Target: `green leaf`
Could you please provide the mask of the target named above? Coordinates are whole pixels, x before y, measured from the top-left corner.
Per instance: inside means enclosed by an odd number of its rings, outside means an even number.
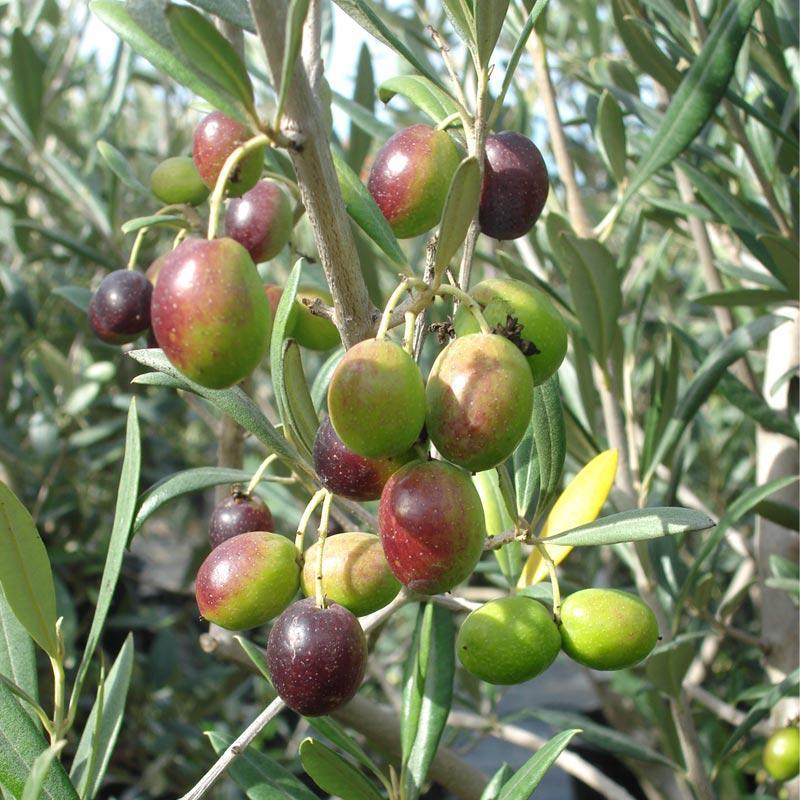
[[[656,687],[671,697],[678,697],[687,671],[698,649],[698,640],[703,636],[703,632],[694,632],[689,634],[684,634],[657,646],[648,657],[645,666],[645,671],[648,678]]]
[[[645,540],[700,531],[714,526],[714,521],[701,512],[678,507],[651,507],[653,508],[635,509],[611,515],[565,532],[549,536],[546,541],[548,545],[593,546]]]
[[[580,321],[590,347],[601,365],[605,365],[614,337],[619,329],[619,316],[622,306],[622,298],[619,274],[614,260],[607,248],[596,240],[579,238],[569,234],[562,238],[563,245],[571,254],[568,280],[576,313]]]
[[[397,265],[403,267],[407,267],[407,260],[390,226],[369,192],[341,155],[332,149],[333,161],[346,209],[349,215],[371,240]]]
[[[480,800],[497,800],[503,787],[513,775],[512,769],[505,762],[492,777],[481,795]]]
[[[484,68],[488,67],[493,52],[502,31],[510,0],[476,0],[474,7],[474,13],[477,50],[479,62]]]
[[[298,458],[296,451],[287,441],[271,424],[251,398],[238,387],[222,390],[207,389],[185,378],[168,360],[160,349],[130,350],[128,355],[136,361],[163,374],[154,378],[150,375],[139,376],[131,382],[140,384],[168,386],[190,391],[207,400],[252,434],[272,451],[289,461],[296,462]]]
[[[311,738],[305,738],[299,746],[299,756],[304,769],[316,784],[326,793],[351,800],[381,800],[381,796],[372,784],[353,766],[333,750],[322,743]]]
[[[256,29],[252,18],[247,0],[191,0],[192,4],[248,32],[256,34]]]
[[[362,43],[358,58],[353,100],[353,104],[363,107],[366,113],[372,113],[374,108],[375,87],[371,56],[366,43]],[[369,152],[372,141],[372,136],[370,132],[364,129],[352,118],[349,130],[349,142],[346,157],[347,163],[355,173],[359,173]]]
[[[30,774],[25,784],[22,796],[22,800],[38,800],[42,795],[45,781],[52,765],[60,753],[66,745],[66,740],[62,740],[51,745],[36,758],[32,765]]]
[[[448,265],[465,239],[471,222],[477,212],[481,190],[481,176],[478,161],[475,157],[468,157],[461,161],[452,178],[445,202],[439,227],[437,248],[434,264],[435,275],[437,280],[441,279]]]
[[[497,800],[528,800],[533,792],[538,786],[544,776],[570,741],[577,734],[582,732],[578,729],[573,729],[562,732],[551,739],[515,773],[513,777],[506,783]]]
[[[752,19],[761,0],[732,0],[710,33],[700,53],[683,77],[680,85],[674,95],[658,129],[650,142],[645,155],[639,162],[620,203],[621,208],[631,199],[656,171],[670,163],[694,140],[711,117],[724,94],[729,82]]]
[[[495,469],[474,473],[472,479],[480,497],[484,515],[487,535],[494,536],[515,527],[514,508],[509,511],[503,495],[500,480],[501,471]],[[517,542],[512,542],[492,551],[509,586],[515,586],[521,567],[521,545]]]
[[[209,102],[213,107],[242,122],[247,122],[238,103],[228,94],[203,79],[196,70],[191,69],[175,56],[171,50],[148,33],[133,19],[127,9],[120,3],[113,0],[94,0],[90,4],[91,11],[117,35],[131,46],[133,50],[145,58],[158,69]]]
[[[404,800],[416,800],[420,793],[446,724],[452,700],[455,665],[454,661],[455,639],[451,616],[448,611],[432,603],[427,603],[420,608],[412,649],[406,660],[401,715],[402,766],[400,779]]]
[[[786,286],[792,296],[796,297],[798,293],[798,271],[797,266],[800,259],[797,243],[785,237],[769,234],[760,234],[757,238],[760,244],[764,245],[768,251],[776,267],[777,276]]]
[[[650,465],[645,476],[645,484],[651,479],[656,468],[676,444],[687,427],[694,419],[697,411],[713,391],[727,370],[728,366],[753,348],[757,343],[779,325],[786,322],[785,318],[772,315],[768,315],[759,318],[745,326],[738,328],[710,353],[697,370],[692,380],[683,395],[673,417],[666,426],[663,435],[656,446]]]
[[[2,586],[0,586],[0,674],[6,677],[36,701],[39,697],[35,652],[32,639],[13,613],[5,598]],[[38,718],[34,712],[30,711],[31,717],[38,727]]]
[[[534,428],[538,419],[533,411],[530,422],[522,440],[514,452],[513,456],[515,493],[517,500],[517,515],[526,518],[533,500],[537,497],[540,485],[540,470],[534,435]]]
[[[310,461],[319,421],[310,393],[303,368],[299,344],[292,339],[286,339],[283,344],[281,360],[281,371],[287,416],[285,427],[292,433],[292,437],[298,447],[304,450]]]
[[[785,304],[793,301],[793,296],[789,291],[781,290],[747,289],[732,289],[707,293],[693,298],[693,302],[704,305],[732,307],[761,307],[778,304]]]
[[[277,105],[276,118],[280,117],[283,111],[288,92],[294,73],[297,59],[301,45],[303,28],[309,5],[309,0],[290,0],[286,23],[283,55]]]
[[[133,668],[134,654],[133,636],[129,633],[103,684],[98,690],[98,697],[85,724],[71,767],[70,778],[77,787],[82,800],[91,800],[98,794],[122,725],[129,686]]]
[[[319,413],[322,413],[325,407],[328,386],[332,375],[344,355],[344,349],[340,346],[330,355],[318,370],[313,382],[311,390],[311,395],[315,410]]]
[[[7,602],[15,616],[35,642],[52,658],[57,658],[58,644],[56,633],[56,610],[55,593],[51,568],[46,549],[27,510],[5,484],[0,481],[0,582]]]
[[[4,787],[16,798],[21,800],[26,782],[30,776],[37,758],[48,749],[40,732],[11,691],[4,683],[0,681],[0,784]],[[78,800],[78,795],[58,760],[51,761],[42,785],[40,796],[49,800]]]
[[[109,143],[103,140],[99,140],[96,145],[98,151],[107,165],[120,180],[124,184],[135,191],[149,198],[151,193],[141,182],[133,172],[128,162],[122,153]]]
[[[123,234],[131,233],[147,227],[160,227],[158,226],[185,228],[190,227],[190,223],[181,215],[177,214],[157,214],[131,219],[124,223],[120,228]]]
[[[44,94],[44,66],[30,40],[21,29],[15,28],[11,35],[10,64],[14,66],[11,70],[11,94],[16,107],[34,139],[38,138],[42,115],[42,105]]]
[[[351,756],[362,765],[373,772],[378,779],[385,783],[386,779],[373,760],[351,735],[338,723],[329,716],[306,718],[310,725],[319,733],[324,736],[345,752]]]
[[[476,38],[474,18],[470,7],[467,0],[443,0],[442,4],[446,14],[451,24],[461,40],[474,52],[476,45]]]
[[[385,141],[395,133],[396,129],[380,120],[369,110],[334,91],[332,91],[332,102],[346,113],[353,123],[360,129],[381,142]]]
[[[378,86],[377,93],[379,98],[384,104],[389,103],[395,95],[400,94],[405,97],[416,107],[425,113],[437,124],[458,111],[457,105],[450,96],[429,80],[423,77],[415,75],[402,75],[385,80]]]
[[[249,659],[264,678],[271,684],[271,679],[266,661],[266,656],[265,651],[258,647],[243,635],[236,635],[234,637],[240,645]]]
[[[602,94],[597,111],[597,122],[595,130],[595,135],[600,154],[609,171],[619,185],[626,177],[626,135],[622,112],[617,101],[613,95],[606,90]]]
[[[532,429],[540,479],[540,486],[536,509],[536,516],[543,512],[557,494],[566,456],[566,434],[558,376],[555,374],[544,383],[534,388],[534,402],[532,420]]]
[[[170,32],[187,61],[193,64],[197,70],[213,81],[225,92],[238,100],[251,116],[256,117],[253,87],[245,65],[233,46],[204,15],[191,8],[170,3],[165,10]]]
[[[94,614],[81,661],[76,676],[70,703],[72,707],[77,703],[90,663],[101,637],[122,566],[123,558],[134,519],[141,466],[141,444],[136,402],[133,397],[129,409],[126,430],[125,449],[118,488],[113,526]]]
[[[270,345],[270,369],[276,406],[285,429],[287,427],[289,416],[282,362],[284,342],[288,334],[289,328],[293,318],[292,314],[302,270],[303,262],[302,258],[297,260],[287,280],[274,316]],[[302,442],[295,442],[296,447]]]
[[[401,56],[419,72],[433,82],[444,92],[449,93],[436,73],[431,69],[430,65],[420,58],[392,31],[388,27],[368,4],[362,0],[333,0],[336,4],[370,34]]]
[[[645,762],[661,764],[671,769],[677,769],[676,764],[661,753],[637,741],[624,733],[597,723],[588,717],[576,712],[536,708],[523,712],[525,716],[539,720],[556,729],[578,728],[582,730],[582,738],[586,743],[626,758],[632,758]]]
[[[228,774],[243,789],[250,800],[317,800],[317,797],[290,772],[268,756],[251,747],[241,752],[228,769]],[[218,755],[233,743],[233,739],[213,731],[206,731],[205,734],[209,739],[214,750]]]
[[[81,241],[44,225],[26,220],[14,220],[14,228],[21,228],[34,231],[43,237],[62,246],[85,259],[112,269],[119,268],[119,264],[105,254],[87,245]]]

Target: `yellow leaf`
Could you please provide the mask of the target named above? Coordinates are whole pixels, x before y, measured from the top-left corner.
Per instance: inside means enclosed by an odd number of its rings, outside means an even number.
[[[618,463],[618,450],[610,449],[599,454],[584,466],[564,490],[553,506],[540,534],[542,538],[569,530],[595,520],[599,514],[609,494],[614,482]],[[547,577],[547,568],[538,551],[534,549],[529,556],[518,582],[519,589],[534,584]],[[573,548],[568,546],[548,546],[547,552],[556,564],[564,560]]]

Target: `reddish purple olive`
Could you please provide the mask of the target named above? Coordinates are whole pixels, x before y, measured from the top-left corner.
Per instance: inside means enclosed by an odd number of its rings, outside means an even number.
[[[217,504],[212,512],[209,522],[209,541],[212,548],[216,548],[224,541],[242,533],[253,531],[273,531],[274,523],[270,509],[259,497],[242,493],[234,490],[231,495],[225,498]]]
[[[417,124],[400,131],[392,136],[377,154],[368,178],[368,190],[398,238],[410,238],[428,231],[439,222],[452,177],[460,161],[459,152],[448,133],[423,124]]]
[[[460,468],[442,461],[416,461],[404,466],[391,477],[384,488],[379,505],[379,528],[381,541],[389,566],[400,582],[417,592],[431,594],[448,591],[468,577],[480,559],[486,535],[483,509],[480,498],[468,474]]]
[[[525,235],[533,226],[541,214],[549,192],[549,179],[544,160],[538,148],[530,139],[512,130],[487,136],[485,166],[479,211],[479,221],[482,232],[489,237],[501,240],[512,240]]]
[[[292,228],[293,218],[291,205],[284,191],[277,183],[267,180],[262,180],[239,198],[231,201],[228,206],[225,217],[225,231],[228,236],[241,244],[248,252],[255,263],[260,263],[272,259],[281,251],[288,241]]]
[[[281,613],[291,602],[298,590],[300,569],[297,551],[292,541],[275,533],[260,531],[250,531],[228,539],[212,550],[199,569],[196,580],[196,596],[198,607],[203,618],[230,630],[244,630],[261,625]]]
[[[294,603],[276,620],[270,633],[267,646],[267,663],[274,689],[288,707],[305,716],[317,716],[327,714],[339,708],[356,694],[364,676],[368,655],[366,637],[356,617],[344,607],[334,603],[324,608],[318,607],[312,597]]]
[[[242,124],[219,111],[215,111],[206,116],[195,129],[193,139],[192,159],[203,182],[212,191],[227,159],[234,150],[252,137],[251,132]],[[246,155],[232,172],[228,182],[227,190],[230,197],[238,197],[255,186],[262,172],[265,148],[259,147]]]
[[[315,470],[323,486],[333,493],[346,498],[361,501],[378,499],[387,480],[401,466],[415,457],[412,450],[398,456],[383,458],[370,458],[358,455],[346,447],[333,428],[329,418],[325,418],[318,429],[314,442],[313,457]]]
[[[88,310],[89,323],[98,338],[108,343],[117,345],[132,342],[150,328],[151,300],[153,287],[145,275],[139,271],[126,269],[113,271],[103,279],[90,302]]]
[[[152,299],[152,327],[158,343],[172,364],[191,380],[208,388],[226,388],[248,376],[262,360],[268,347],[272,320],[269,304],[262,281],[249,255],[239,244],[228,238],[185,241],[169,254],[162,265]]]
[[[518,348],[507,339],[498,335],[477,333],[454,340],[439,354],[431,370],[426,389],[427,408],[426,427],[431,441],[445,458],[473,472],[487,470],[505,461],[520,442],[530,422],[533,404],[533,380],[526,360]]]

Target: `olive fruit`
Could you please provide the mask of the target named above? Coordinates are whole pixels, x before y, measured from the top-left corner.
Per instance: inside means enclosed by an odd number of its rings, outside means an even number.
[[[341,605],[357,616],[363,616],[384,607],[398,594],[400,584],[389,569],[379,538],[375,534],[363,532],[344,532],[326,539],[323,550],[322,589],[326,598]],[[304,566],[301,575],[301,590],[309,597],[314,596],[320,543],[315,543],[305,553]]]
[[[426,389],[427,412],[426,428],[431,441],[445,458],[473,472],[486,470],[496,466],[509,457],[521,440],[530,422],[533,404],[533,381],[525,358],[517,347],[503,336],[477,333],[456,339],[444,348],[435,361],[429,376]]]
[[[549,179],[543,157],[534,143],[526,137],[512,130],[488,136],[486,142],[486,157],[479,209],[479,222],[482,232],[490,237],[501,240],[512,240],[525,235],[533,226],[543,210],[549,190]]]
[[[314,468],[323,486],[331,492],[346,498],[361,501],[378,499],[387,480],[402,465],[415,457],[412,450],[398,456],[383,458],[368,458],[357,454],[345,446],[334,430],[329,418],[326,417],[317,430],[313,448]]]
[[[200,177],[207,187],[213,189],[227,159],[234,150],[252,137],[247,127],[217,110],[207,115],[198,125],[194,131],[192,157]],[[239,162],[228,180],[227,190],[230,197],[239,197],[255,185],[262,173],[265,147],[259,147],[250,152]]]
[[[293,603],[273,624],[267,644],[267,665],[274,688],[288,707],[305,716],[317,716],[330,713],[351,699],[357,691],[365,673],[368,652],[365,635],[356,617],[344,607],[334,603],[324,608],[318,607],[312,597]]]
[[[772,734],[765,745],[762,756],[763,763],[767,772],[777,781],[789,781],[800,773],[800,729],[796,726],[790,726],[779,729]]]
[[[196,580],[196,599],[201,615],[207,620],[230,630],[244,630],[261,625],[281,613],[290,603],[298,590],[300,569],[297,550],[290,540],[273,532],[249,531],[227,539],[212,550],[199,569]]]
[[[283,189],[275,182],[263,179],[239,198],[233,200],[229,203],[225,217],[225,231],[228,236],[241,244],[248,252],[255,263],[260,263],[272,259],[281,251],[288,241],[293,227],[293,218],[291,204]]]
[[[268,347],[271,327],[271,312],[261,279],[246,250],[230,238],[209,240],[192,240],[183,242],[167,256],[160,270],[152,299],[152,325],[156,340],[173,365],[191,380],[205,387],[217,389],[228,387],[248,376],[263,358]]]
[[[153,194],[160,200],[166,204],[188,204],[194,206],[201,204],[208,196],[209,190],[201,178],[192,158],[186,156],[182,157],[178,156],[166,159],[156,166],[151,175],[150,184]]]
[[[111,272],[103,279],[91,299],[88,309],[88,317],[91,328],[102,341],[112,344],[123,344],[133,341],[149,329],[151,321],[151,307],[152,285],[145,275],[139,271],[125,269]]]
[[[417,592],[431,594],[448,591],[471,574],[481,556],[485,539],[485,520],[480,498],[468,474],[460,468],[442,461],[415,461],[406,465],[393,474],[384,487],[379,504],[379,525],[380,537],[389,566],[400,582]]]
[[[388,340],[371,339],[360,342],[347,351],[331,376],[327,397],[329,414],[334,430],[348,448],[360,455],[379,458],[399,455],[408,450],[420,435],[425,421],[425,388],[419,368],[411,356],[400,345]]]
[[[561,638],[550,611],[539,601],[521,594],[490,601],[470,613],[462,624],[458,634],[456,647],[459,658],[468,671],[488,683],[506,685],[520,683],[543,673],[554,661],[561,647]]]
[[[532,352],[526,357],[536,386],[540,385],[556,372],[565,357],[568,342],[566,325],[557,309],[543,292],[521,281],[512,279],[493,278],[482,281],[469,292],[481,307],[483,314],[490,326],[506,326],[510,317],[520,326],[519,335],[523,342],[530,343]],[[460,336],[479,331],[479,327],[473,316],[465,306],[460,306],[454,321],[456,333]]]
[[[218,503],[213,510],[209,522],[209,541],[212,548],[216,547],[224,541],[242,533],[253,531],[272,531],[274,527],[273,517],[269,508],[260,498],[254,495],[248,495],[235,490],[227,497]]]
[[[658,625],[652,610],[638,597],[622,591],[611,589],[589,588],[569,595],[562,604],[560,628],[563,649],[572,659],[585,666],[598,670],[617,670],[633,666],[643,660],[653,649],[658,639]]]
[[[398,238],[410,238],[428,231],[439,222],[451,180],[461,158],[452,139],[447,133],[424,124],[416,124],[394,134],[379,151],[372,166],[367,183],[368,190]]]

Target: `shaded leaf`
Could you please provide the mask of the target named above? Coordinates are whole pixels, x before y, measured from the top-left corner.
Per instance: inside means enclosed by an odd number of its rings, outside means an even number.
[[[32,639],[13,613],[5,598],[2,587],[0,585],[0,674],[6,677],[36,701],[39,697],[35,652]],[[31,717],[38,727],[38,718],[34,712],[30,710]]]
[[[619,185],[626,177],[626,135],[622,112],[614,96],[609,91],[603,91],[597,110],[597,121],[595,133],[599,151],[609,171]]]
[[[372,784],[353,766],[341,756],[321,742],[307,737],[300,743],[299,754],[304,770],[321,789],[326,793],[351,800],[381,800],[381,796]]]
[[[10,39],[11,47],[10,56],[13,67],[11,71],[11,94],[17,109],[33,137],[37,138],[41,123],[44,88],[44,66],[29,38],[17,27],[12,33]]]
[[[192,4],[226,21],[251,33],[256,32],[247,0],[189,0]]]
[[[528,800],[546,773],[576,734],[581,733],[579,729],[565,731],[553,737],[530,758],[514,775],[504,786],[497,800]]]
[[[438,239],[434,267],[436,280],[441,280],[448,265],[465,239],[471,222],[477,212],[482,183],[478,160],[474,157],[468,157],[459,164],[452,178],[445,201],[438,233]]]
[[[478,0],[474,5],[474,15],[477,51],[479,62],[485,69],[489,64],[491,57],[502,30],[509,4],[509,0],[492,0],[485,2]]]
[[[143,195],[149,197],[150,192],[133,172],[123,154],[107,141],[99,140],[96,145],[98,151],[107,165],[123,184]]]
[[[301,45],[304,24],[309,5],[309,0],[290,0],[287,16],[286,27],[284,34],[284,45],[280,79],[278,98],[276,109],[276,118],[282,114],[295,69],[296,64]]]

